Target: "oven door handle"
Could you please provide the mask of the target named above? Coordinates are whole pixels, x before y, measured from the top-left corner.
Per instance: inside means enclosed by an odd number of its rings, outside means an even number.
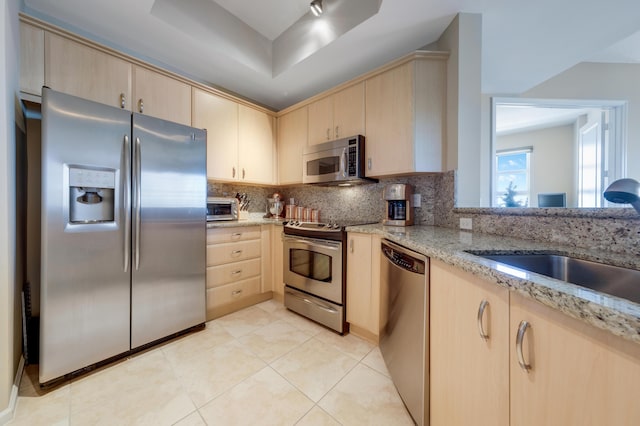
[[[316,301],[309,299],[305,297],[302,297],[290,291],[286,291],[287,294],[293,297],[302,301],[307,304],[313,305],[329,313],[334,314],[338,313],[338,311],[332,307],[319,303]]]
[[[339,250],[341,246],[341,242],[332,242],[319,240],[315,239],[311,239],[296,237],[294,238],[285,236],[282,242],[291,244],[298,243],[296,244],[314,245],[312,246],[332,250]]]

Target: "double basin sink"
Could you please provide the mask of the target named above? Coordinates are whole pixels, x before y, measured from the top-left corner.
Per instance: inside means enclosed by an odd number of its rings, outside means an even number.
[[[483,251],[468,251],[468,253],[488,259],[517,268],[588,288],[593,290],[629,300],[640,304],[640,271],[556,254],[547,254],[495,253]]]

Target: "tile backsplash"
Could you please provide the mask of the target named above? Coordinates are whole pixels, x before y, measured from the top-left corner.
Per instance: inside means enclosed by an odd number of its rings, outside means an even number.
[[[440,174],[431,174],[416,176],[381,179],[379,183],[367,184],[349,187],[301,185],[272,188],[235,184],[231,184],[209,181],[208,186],[208,195],[213,196],[235,196],[236,192],[245,193],[251,201],[249,212],[266,212],[266,200],[275,192],[280,193],[288,203],[290,198],[294,198],[297,205],[320,210],[320,221],[326,221],[330,219],[348,221],[381,222],[383,218],[385,205],[382,199],[383,187],[389,183],[407,183],[413,185],[415,195],[420,193],[422,202],[420,208],[415,209],[415,223],[422,225],[434,225],[434,210],[437,198],[436,189],[440,178]]]
[[[249,211],[253,213],[264,213],[266,208],[266,199],[277,191],[288,201],[290,197],[295,199],[296,204],[321,210],[321,221],[332,219],[349,221],[380,222],[384,215],[384,204],[382,197],[384,185],[390,183],[407,183],[413,185],[415,194],[421,194],[422,206],[415,210],[415,223],[419,225],[433,225],[458,229],[460,218],[472,218],[473,232],[519,237],[525,239],[568,245],[590,249],[640,255],[640,216],[631,208],[583,209],[455,208],[455,171],[443,173],[381,179],[379,183],[344,188],[306,185],[289,186],[276,188],[214,182],[208,184],[209,195],[222,196],[234,196],[236,192],[246,193],[251,202]]]
[[[443,201],[436,204],[435,226],[458,228],[460,218],[472,218],[473,232],[510,236],[526,239],[572,246],[589,249],[640,255],[640,217],[633,208],[603,208],[599,209],[555,208],[455,208],[455,172],[447,172],[440,175],[438,183],[438,198]]]

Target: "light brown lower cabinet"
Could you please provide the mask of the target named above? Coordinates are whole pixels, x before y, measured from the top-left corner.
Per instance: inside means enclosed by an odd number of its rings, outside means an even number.
[[[284,273],[283,269],[284,267],[283,226],[279,225],[272,225],[271,246],[273,266],[272,270],[273,278],[273,298],[282,303],[284,300],[284,279],[283,277]]]
[[[379,342],[380,324],[380,300],[381,296],[380,281],[380,237],[376,235],[349,232],[347,239],[347,283],[346,314],[350,327],[350,332],[375,343]]]
[[[511,296],[510,331],[511,360],[510,405],[512,426],[556,425],[560,426],[610,425],[623,426],[640,425],[640,345],[612,335],[517,294]],[[523,320],[529,324],[523,336],[522,361],[531,368],[526,371],[520,366],[516,339]]]
[[[557,310],[436,260],[431,261],[430,363],[430,426],[453,425],[569,426],[602,425],[630,426],[640,424],[640,345],[613,335],[570,317]],[[483,312],[479,313],[484,300],[488,302]]]
[[[264,262],[271,262],[269,254],[263,252],[263,245],[269,245],[269,241],[263,241],[264,233],[260,226],[217,228],[207,230],[207,268],[206,277],[207,321],[216,318],[271,298],[271,272],[270,265],[266,266]]]
[[[431,426],[481,425],[492,426],[507,426],[509,422],[509,291],[437,260],[431,259],[430,271],[430,412]]]

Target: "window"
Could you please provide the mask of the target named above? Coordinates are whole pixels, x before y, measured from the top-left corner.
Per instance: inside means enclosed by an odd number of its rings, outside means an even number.
[[[496,179],[494,191],[494,205],[498,207],[526,207],[529,205],[530,193],[530,174],[531,148],[520,148],[522,149],[505,150],[497,152],[496,157]]]

